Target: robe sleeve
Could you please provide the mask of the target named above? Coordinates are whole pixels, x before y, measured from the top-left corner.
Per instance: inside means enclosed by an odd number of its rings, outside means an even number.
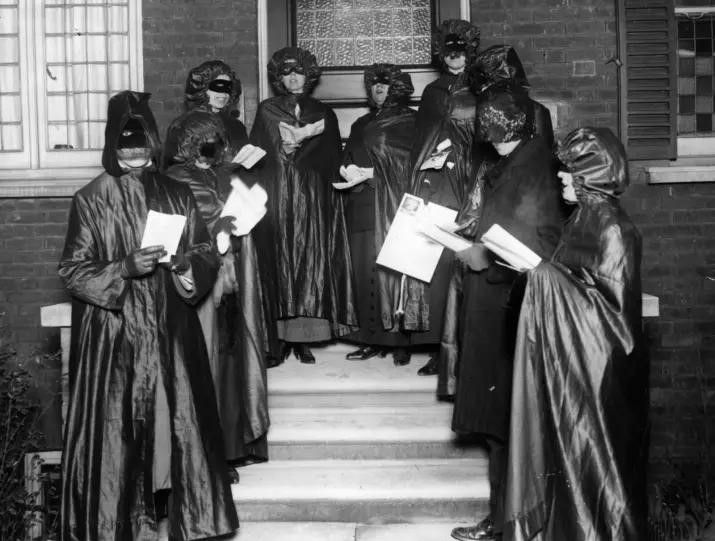
[[[194,289],[189,292],[175,279],[174,284],[178,294],[189,304],[195,305],[211,290],[216,279],[220,261],[216,252],[205,224],[198,211],[193,195],[187,207],[186,238],[185,254],[189,261],[193,277]]]
[[[59,275],[70,294],[82,301],[109,310],[119,311],[122,307],[129,283],[120,275],[122,260],[107,260],[102,258],[98,230],[99,224],[95,223],[90,203],[81,194],[75,194],[71,207],[65,244],[58,270]]]

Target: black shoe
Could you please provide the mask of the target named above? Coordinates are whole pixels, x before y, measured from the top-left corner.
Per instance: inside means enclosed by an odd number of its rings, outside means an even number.
[[[293,345],[293,351],[294,353],[301,363],[308,364],[315,364],[316,360],[310,349],[304,344],[298,343]]]
[[[501,535],[494,532],[494,525],[491,517],[487,517],[475,526],[461,527],[454,528],[451,533],[452,537],[460,541],[493,540],[500,539]]]
[[[351,352],[346,355],[346,360],[365,360],[378,355],[380,352],[378,349],[371,346],[364,346],[356,350]]]
[[[240,478],[240,476],[236,468],[232,467],[233,466],[228,466],[228,473],[229,479],[231,484],[239,484]]]
[[[272,355],[266,355],[265,360],[266,368],[273,368],[283,363],[283,359]]]
[[[283,362],[290,356],[291,350],[292,348],[290,343],[286,342],[282,342],[280,346],[280,356],[278,364],[282,363]]]
[[[439,372],[438,354],[432,354],[427,363],[418,370],[417,374],[421,376],[437,375]]]
[[[407,349],[403,348],[395,348],[392,353],[393,357],[393,362],[395,366],[404,366],[410,363],[411,353]]]

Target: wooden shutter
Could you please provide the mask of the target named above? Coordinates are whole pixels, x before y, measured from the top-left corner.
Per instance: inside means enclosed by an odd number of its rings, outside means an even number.
[[[626,145],[629,159],[675,159],[677,151],[677,40],[673,0],[618,0],[619,14],[619,40],[620,58],[623,62],[621,69],[621,137]]]

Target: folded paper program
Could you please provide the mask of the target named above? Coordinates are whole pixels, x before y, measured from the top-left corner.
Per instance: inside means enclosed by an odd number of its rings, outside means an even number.
[[[505,261],[510,266],[519,272],[523,272],[534,268],[541,262],[541,258],[527,246],[520,241],[499,225],[494,223],[482,236],[481,240],[487,248]]]
[[[341,190],[347,189],[359,184],[373,177],[374,173],[374,168],[365,168],[359,167],[353,164],[340,167],[339,172],[342,178],[346,181],[333,183],[334,188]]]
[[[256,163],[266,155],[266,151],[259,147],[249,144],[243,146],[232,160],[232,162],[241,165],[247,169],[251,169]]]
[[[313,137],[322,134],[324,130],[324,119],[299,127],[293,126],[284,122],[279,122],[279,131],[281,139],[284,143],[296,144],[300,144],[305,140]]]
[[[266,213],[267,193],[259,184],[254,184],[250,189],[239,177],[234,177],[231,182],[232,190],[225,203],[221,216],[233,216],[234,229],[232,233],[235,236],[242,236],[248,234],[263,217]],[[230,242],[229,235],[221,231],[217,236],[217,246],[219,253],[223,254],[227,252]]]
[[[153,210],[149,210],[140,248],[162,245],[167,254],[158,261],[161,262],[169,262],[171,257],[176,254],[179,243],[185,227],[186,217],[182,215],[161,213]]]

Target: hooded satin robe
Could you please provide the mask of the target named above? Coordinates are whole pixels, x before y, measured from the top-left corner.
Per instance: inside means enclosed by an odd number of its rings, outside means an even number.
[[[156,539],[157,523],[154,495],[154,481],[155,456],[165,452],[170,460],[171,503],[169,512],[170,534],[177,539],[198,539],[232,532],[239,526],[225,466],[223,444],[206,350],[194,306],[210,289],[216,276],[217,260],[190,189],[149,168],[122,172],[116,160],[116,142],[130,114],[140,119],[150,137],[158,143],[155,122],[147,104],[148,94],[123,92],[110,99],[103,164],[106,171],[76,193],[71,206],[66,241],[58,271],[73,300],[70,358],[70,399],[65,428],[62,471],[62,538],[67,541]],[[188,255],[195,284],[193,295],[182,290],[173,273],[161,266],[143,277],[124,279],[119,274],[124,256],[139,247],[149,209],[186,216],[187,220],[178,250]],[[162,381],[168,407],[166,418],[157,415],[157,387]],[[155,449],[155,435],[162,429],[170,429],[170,449]]]
[[[646,539],[645,487],[648,443],[648,369],[641,343],[640,234],[616,200],[627,184],[625,155],[614,135],[604,129],[583,128],[570,139],[572,154],[589,156],[583,164],[570,167],[574,176],[584,175],[575,213],[567,223],[553,258],[529,272],[520,319],[514,364],[512,415],[504,540],[529,540],[539,531],[543,541],[637,541]],[[566,150],[565,164],[575,160]]]

